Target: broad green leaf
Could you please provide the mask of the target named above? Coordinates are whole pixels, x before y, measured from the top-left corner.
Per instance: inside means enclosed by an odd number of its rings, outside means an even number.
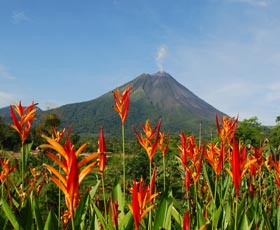
[[[52,210],[51,210],[48,215],[47,219],[45,223],[44,230],[57,230],[58,228],[58,222],[56,217]]]
[[[250,224],[248,223],[248,219],[246,214],[245,212],[242,218],[242,220],[240,224],[240,228],[238,229],[243,230],[250,230],[252,225],[252,223]]]
[[[29,197],[25,203],[25,205],[20,211],[20,220],[19,218],[20,226],[21,226],[25,229],[34,229],[33,217],[32,208],[30,202],[30,200]]]
[[[213,228],[217,228],[221,215],[222,211],[222,207],[220,204],[220,206],[215,212],[213,216],[212,223],[212,225],[215,227]]]
[[[207,171],[206,166],[204,163],[202,167],[203,169],[203,175],[204,175],[207,182],[210,193],[212,198],[214,199],[215,188],[215,184],[213,180],[212,181],[211,177],[208,176],[208,172]]]
[[[8,203],[2,198],[1,200],[2,206],[2,208],[6,216],[7,217],[14,228],[14,229],[19,230],[20,228],[20,226],[17,220],[17,219]]]
[[[43,230],[44,226],[42,218],[39,207],[37,201],[37,200],[35,197],[32,203],[32,205],[34,213],[36,223],[37,227],[38,230]]]
[[[118,207],[120,212],[119,216],[120,220],[124,217],[125,213],[124,214],[125,207],[125,203],[123,193],[121,189],[121,185],[119,183],[115,182],[112,192],[112,197],[114,201],[118,201]]]
[[[224,221],[223,219],[224,223],[223,224],[225,229],[228,227],[226,226],[231,226],[232,222],[232,211],[230,203],[226,203],[226,205],[224,209]]]
[[[78,207],[76,210],[75,215],[75,228],[78,229],[84,229],[85,225],[84,227],[85,221],[85,217],[87,212],[87,208],[89,204],[89,195],[87,194],[85,194],[83,198],[82,198]]]
[[[101,180],[98,179],[96,185],[93,187],[92,188],[89,193],[91,198],[92,199],[93,199],[100,185],[101,181]]]
[[[100,222],[102,225],[104,229],[108,229],[108,227],[106,223],[106,221],[101,212],[95,204],[93,204],[94,209],[97,217]]]
[[[157,212],[154,224],[154,229],[160,229],[162,228],[167,229],[171,229],[171,216],[173,203],[172,200],[172,191],[169,189],[170,190],[166,190],[163,195],[160,203]]]
[[[130,210],[128,213],[127,212],[123,218],[122,218],[120,223],[119,224],[119,229],[122,230],[128,230],[133,229],[133,223],[134,225],[133,216]]]
[[[179,213],[173,205],[172,208],[172,216],[175,220],[180,226],[183,226],[183,219],[181,215]]]

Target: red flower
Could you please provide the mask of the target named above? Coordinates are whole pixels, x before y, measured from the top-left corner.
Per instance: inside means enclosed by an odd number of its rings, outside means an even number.
[[[233,148],[232,152],[231,161],[232,171],[226,168],[226,169],[230,175],[233,179],[233,181],[235,188],[236,192],[236,196],[238,196],[239,189],[241,182],[242,178],[245,174],[247,170],[250,166],[252,164],[257,160],[253,159],[255,160],[248,160],[247,158],[246,151],[246,147],[245,145],[242,151],[242,145],[239,149],[239,147],[237,143],[234,138],[233,143]]]
[[[188,210],[187,210],[185,214],[183,225],[183,230],[190,230],[190,214]]]
[[[203,156],[204,151],[195,143],[194,136],[189,136],[187,139],[182,131],[181,135],[181,146],[179,146],[179,151],[180,157],[177,157],[182,164],[183,168],[184,168],[185,172],[185,176],[189,176],[189,172],[194,182],[195,186],[200,176],[202,164]],[[189,183],[190,183],[187,177],[186,179],[184,180],[189,182],[186,184],[186,188]],[[187,169],[188,172],[186,172]]]
[[[24,144],[25,141],[32,125],[32,122],[35,116],[36,109],[34,107],[38,104],[33,102],[32,104],[26,107],[23,107],[21,104],[21,100],[18,105],[16,104],[10,106],[10,113],[13,123],[11,126],[13,128],[19,133],[22,144]]]
[[[139,182],[134,181],[132,191],[132,204],[128,204],[128,206],[131,211],[133,215],[135,227],[136,230],[138,230],[141,221],[144,217],[154,206],[152,203],[153,199],[158,195],[158,193],[154,193],[154,186],[156,171],[154,168],[152,179],[149,185],[146,188],[143,184],[142,177]],[[145,206],[150,205],[147,207]]]
[[[118,88],[113,92],[114,94],[114,103],[115,101],[114,109],[119,113],[122,123],[122,125],[124,125],[129,109],[130,102],[130,98],[131,88],[129,84],[128,87],[128,88],[124,90],[124,91],[121,95]]]
[[[104,135],[103,130],[104,129],[100,128],[100,132],[98,144],[98,153],[100,153],[99,158],[99,168],[102,174],[104,174],[104,172],[106,164],[106,147]]]
[[[43,135],[43,137],[48,143],[40,146],[40,148],[46,148],[54,150],[60,155],[62,159],[60,159],[53,153],[49,151],[45,152],[47,156],[57,163],[62,170],[62,173],[61,173],[51,165],[46,165],[47,169],[53,174],[50,176],[51,180],[58,186],[65,195],[66,205],[69,211],[64,215],[67,222],[69,218],[74,218],[74,213],[79,203],[80,199],[79,187],[84,178],[91,172],[93,168],[97,163],[97,161],[90,162],[91,161],[98,157],[101,153],[94,153],[84,158],[79,162],[78,162],[77,158],[87,146],[87,144],[83,144],[76,152],[71,142],[70,138],[71,128],[68,133],[68,136],[63,146],[54,139],[47,137]],[[86,163],[91,162],[84,167],[83,167]]]
[[[225,143],[226,141],[230,144],[232,141],[234,137],[236,130],[236,129],[238,122],[238,117],[234,121],[234,118],[228,118],[225,116],[222,117],[222,128],[221,128],[218,120],[218,116],[216,116],[216,124],[218,132],[219,135],[222,142]]]

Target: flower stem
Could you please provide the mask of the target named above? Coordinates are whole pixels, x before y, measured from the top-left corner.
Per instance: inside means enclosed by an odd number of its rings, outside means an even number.
[[[123,155],[122,153],[123,157],[123,197],[124,195],[123,201],[124,199],[124,203],[125,205],[126,191],[126,176],[125,161],[125,140],[124,129],[124,125],[122,125],[122,143]]]
[[[75,230],[74,215],[73,217],[72,215],[71,220],[72,230]]]
[[[25,180],[24,182],[25,167],[25,155],[24,144],[22,144],[21,151],[21,173],[22,185],[22,189],[24,189],[24,184]]]
[[[151,188],[152,172],[152,163],[150,160],[149,169],[150,185],[150,190],[149,188],[150,192],[149,190],[150,193],[149,195],[151,198],[152,193]],[[149,213],[148,226],[148,230],[151,230],[151,221],[152,223],[151,214],[151,210]]]
[[[163,172],[164,182],[163,180],[164,188],[164,192],[166,188],[166,180],[165,167],[165,158],[163,155]]]
[[[104,179],[104,173],[103,171],[101,178],[103,193],[103,197],[104,205],[105,219],[106,220],[107,219],[107,215],[106,202],[105,192]]]
[[[236,203],[235,216],[235,223],[234,230],[237,230],[237,221],[238,207],[238,196],[236,196]]]

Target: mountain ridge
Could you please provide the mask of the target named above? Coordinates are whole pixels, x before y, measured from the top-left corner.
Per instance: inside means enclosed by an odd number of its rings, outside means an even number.
[[[127,135],[133,135],[132,126],[140,127],[148,118],[153,125],[162,117],[162,129],[165,131],[169,130],[172,132],[184,131],[197,132],[202,121],[204,126],[211,126],[215,125],[215,115],[226,115],[197,96],[184,86],[178,82],[168,73],[161,71],[153,74],[147,74],[143,73],[134,79],[118,87],[121,92],[130,84],[132,89],[130,97],[130,107],[126,123],[126,131]],[[103,127],[104,131],[111,134],[118,135],[121,131],[121,124],[119,116],[112,108],[114,104],[113,93],[110,91],[92,100],[82,102],[67,104],[56,108],[41,112],[41,118],[50,113],[55,113],[61,121],[61,127],[73,126],[73,131],[79,134],[96,133],[100,127]],[[0,116],[2,115],[0,108]]]

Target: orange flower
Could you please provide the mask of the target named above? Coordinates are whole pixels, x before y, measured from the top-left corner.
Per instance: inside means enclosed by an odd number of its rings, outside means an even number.
[[[33,102],[32,104],[26,107],[23,107],[21,104],[21,100],[18,105],[16,104],[10,106],[10,113],[13,123],[11,126],[13,128],[19,133],[21,140],[21,141],[23,145],[25,141],[32,125],[32,122],[35,116],[36,109],[34,107],[38,104]]]
[[[8,177],[17,166],[18,162],[17,162],[12,166],[11,167],[9,166],[10,158],[6,158],[8,159],[0,159],[1,170],[0,175],[0,180],[2,184],[3,184]]]
[[[155,153],[158,145],[159,133],[160,133],[161,119],[160,119],[158,123],[156,125],[154,129],[152,129],[149,119],[148,121],[147,119],[145,125],[142,125],[142,128],[144,132],[145,136],[145,138],[141,132],[139,136],[138,132],[136,130],[135,125],[134,128],[134,132],[139,142],[142,146],[145,149],[150,161],[151,164],[152,162],[152,160]]]
[[[170,138],[170,134],[168,131],[168,134],[167,139],[164,133],[163,132],[159,132],[159,138],[158,147],[161,152],[163,157],[165,157],[166,153],[167,152]]]
[[[220,177],[219,176],[223,168],[224,154],[224,145],[222,142],[220,149],[217,145],[219,144],[217,143],[215,144],[211,143],[207,145],[209,146],[205,152],[206,159],[207,159],[209,163],[212,167],[216,175],[216,177]]]
[[[225,116],[222,117],[222,128],[221,128],[218,120],[218,116],[216,116],[216,124],[218,132],[219,135],[222,142],[223,143],[227,142],[226,141],[230,144],[232,143],[233,138],[235,134],[238,121],[238,116],[236,119],[232,118],[228,118]]]
[[[158,195],[158,193],[154,193],[154,186],[156,171],[154,168],[152,179],[150,183],[147,187],[144,187],[143,184],[142,177],[139,182],[134,181],[132,191],[132,204],[128,204],[128,206],[131,211],[133,215],[135,227],[136,230],[138,230],[141,221],[144,217],[154,206],[152,203],[153,199]],[[149,207],[145,207],[149,204],[150,204]]]
[[[51,165],[46,165],[47,169],[53,174],[50,176],[51,180],[58,186],[65,195],[66,205],[68,209],[67,215],[68,219],[74,217],[74,213],[79,203],[80,197],[79,191],[79,187],[84,178],[91,172],[93,168],[97,163],[97,161],[90,162],[97,158],[101,153],[94,153],[84,158],[78,163],[77,157],[82,153],[82,151],[86,148],[87,144],[83,144],[76,152],[74,147],[71,143],[70,137],[71,129],[70,129],[66,140],[63,146],[54,139],[47,137],[43,135],[43,137],[49,144],[42,144],[39,148],[45,148],[54,150],[63,159],[60,159],[53,153],[49,151],[46,152],[46,155],[51,159],[58,164],[58,166],[62,169],[62,173],[61,173]],[[88,165],[85,164],[89,163]],[[85,167],[82,166],[86,165]]]
[[[113,92],[114,94],[114,103],[115,101],[114,109],[119,113],[122,123],[122,125],[124,125],[129,109],[130,102],[130,98],[131,88],[129,84],[128,87],[128,88],[124,90],[124,91],[121,95],[118,88]]]
[[[182,164],[184,168],[185,171],[188,170],[189,172],[187,173],[185,172],[185,176],[188,176],[188,173],[190,173],[195,186],[200,176],[202,164],[203,156],[203,152],[195,142],[194,137],[195,136],[189,136],[186,140],[186,138],[183,132],[181,134],[181,146],[179,146],[179,151],[180,157],[177,157]],[[187,181],[187,178],[184,179]]]
[[[65,128],[61,131],[60,131],[55,128],[53,130],[53,134],[52,139],[56,140],[56,142],[60,142],[64,135],[66,130]]]

